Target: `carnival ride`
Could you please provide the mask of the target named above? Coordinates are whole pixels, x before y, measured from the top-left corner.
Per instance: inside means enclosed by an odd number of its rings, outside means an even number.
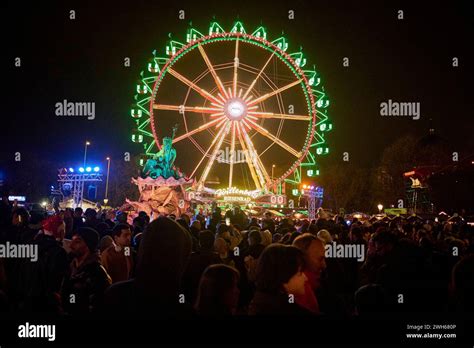
[[[143,144],[144,152],[140,165],[144,166],[143,177],[134,181],[141,189],[140,203],[144,202],[143,190],[154,191],[164,186],[179,188],[175,193],[181,206],[187,202],[220,200],[242,204],[249,201],[287,206],[286,185],[293,185],[292,195],[302,195],[299,189],[303,176],[313,178],[320,174],[316,158],[329,152],[324,135],[333,128],[326,113],[329,103],[319,74],[314,67],[308,68],[308,62],[301,49],[293,53],[288,53],[289,44],[284,36],[270,41],[262,25],[249,34],[239,20],[227,32],[214,20],[205,35],[194,28],[189,28],[184,43],[171,38],[165,48],[166,57],[154,52],[136,86],[135,102],[130,111],[135,124],[132,134],[132,142]],[[162,183],[169,178],[173,178],[172,182]],[[315,210],[314,201],[310,209]]]

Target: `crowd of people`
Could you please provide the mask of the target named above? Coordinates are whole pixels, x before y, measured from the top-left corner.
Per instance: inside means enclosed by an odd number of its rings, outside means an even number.
[[[23,314],[39,313],[75,317],[103,316],[117,318],[132,318],[138,315],[178,318],[246,316],[333,316],[341,318],[378,316],[416,312],[474,312],[474,234],[471,227],[462,220],[445,222],[429,220],[398,218],[388,221],[362,222],[354,219],[348,224],[341,216],[327,217],[322,213],[314,220],[285,218],[276,220],[269,211],[261,218],[247,216],[238,206],[224,213],[217,206],[209,217],[202,213],[160,216],[152,220],[143,211],[128,224],[127,212],[68,209],[50,215],[12,206],[4,199],[0,204],[0,243],[37,245],[38,257],[36,261],[25,258],[0,258],[0,312]],[[346,255],[327,256],[326,247],[334,243],[360,246],[364,252],[363,260]]]

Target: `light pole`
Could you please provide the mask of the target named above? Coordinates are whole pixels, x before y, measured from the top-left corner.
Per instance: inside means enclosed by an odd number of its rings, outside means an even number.
[[[86,160],[87,152],[87,148],[90,144],[89,140],[88,142],[87,140],[85,144],[84,157],[84,163],[83,165],[85,169],[86,166]]]
[[[272,182],[274,178],[274,172],[275,164],[272,164],[272,176],[271,174],[272,178]]]
[[[377,207],[379,211],[379,213],[382,213],[383,207],[383,205],[379,203],[377,206]]]
[[[105,193],[104,204],[106,204],[107,206],[108,200],[108,183],[109,177],[110,165],[111,161],[110,157],[107,157],[106,159],[108,163],[107,165],[107,169],[106,186]]]

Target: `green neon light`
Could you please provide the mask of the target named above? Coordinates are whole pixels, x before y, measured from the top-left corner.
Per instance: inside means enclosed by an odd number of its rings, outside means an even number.
[[[189,28],[186,35],[186,42],[189,43],[198,39],[204,36],[204,35],[197,30],[193,28]]]
[[[170,40],[168,44],[166,46],[166,54],[171,56],[175,55],[177,51],[179,51],[182,47],[186,46],[182,43],[174,40]]]
[[[251,35],[259,38],[263,38],[265,41],[267,37],[267,34],[265,28],[262,26],[258,27]]]
[[[238,33],[245,34],[246,32],[244,27],[242,23],[243,22],[237,21],[234,25],[231,30],[231,33]]]
[[[216,34],[224,33],[226,31],[216,22],[212,22],[209,29],[209,35]]]
[[[285,38],[283,37],[281,37],[277,39],[271,42],[271,43],[275,45],[280,49],[283,51],[286,51],[288,48],[288,44]]]
[[[300,68],[305,66],[306,64],[306,57],[305,59],[302,52],[299,52],[295,53],[289,54],[292,59],[294,59],[296,64],[297,64]]]

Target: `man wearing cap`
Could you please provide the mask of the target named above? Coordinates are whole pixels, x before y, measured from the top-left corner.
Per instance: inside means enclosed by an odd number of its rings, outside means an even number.
[[[74,315],[84,315],[96,312],[103,302],[103,296],[104,292],[111,283],[111,279],[104,268],[101,264],[97,251],[99,240],[99,235],[94,229],[87,227],[81,227],[74,233],[71,243],[71,253],[74,257],[71,263],[69,273],[63,284],[62,291],[62,301],[64,309],[67,313]]]

